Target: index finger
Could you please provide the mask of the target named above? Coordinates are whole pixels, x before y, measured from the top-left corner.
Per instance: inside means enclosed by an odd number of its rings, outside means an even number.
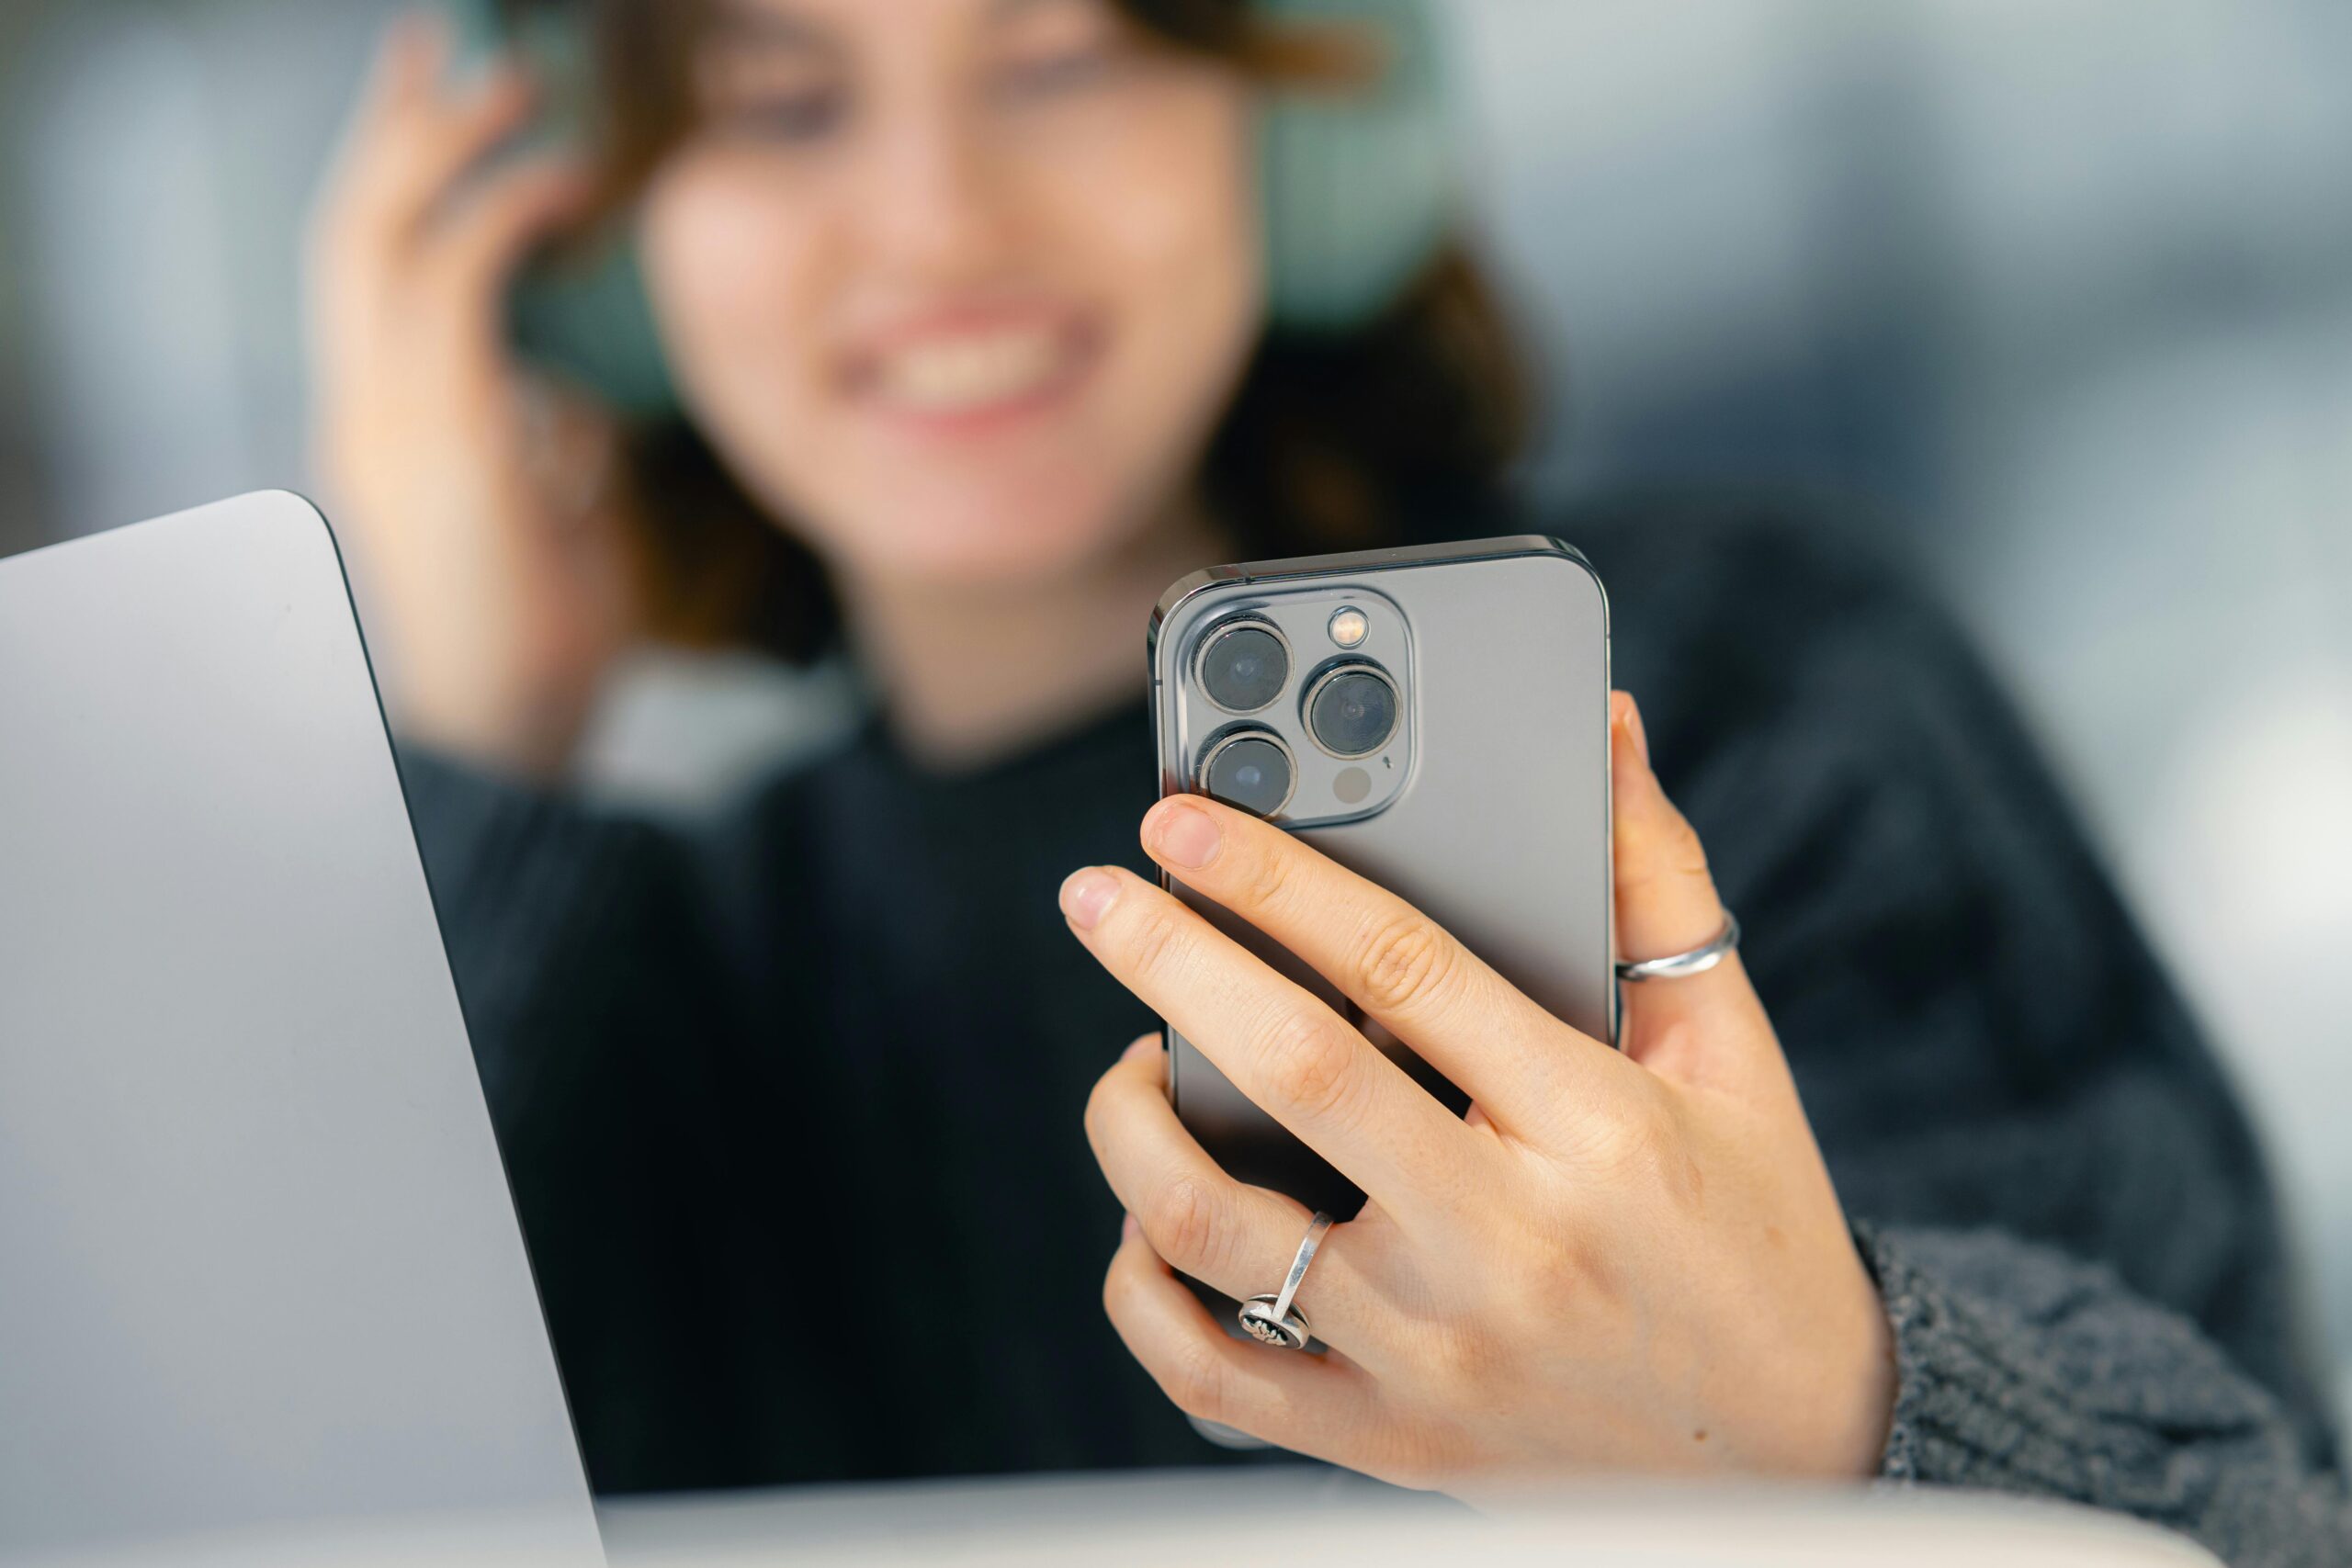
[[[1177,795],[1161,801],[1145,818],[1141,840],[1148,852],[1174,876],[1282,943],[1463,1089],[1506,1132],[1555,1124],[1604,1092],[1604,1079],[1628,1066],[1617,1054],[1555,1018],[1412,905],[1265,821],[1203,796]]]
[[[344,226],[376,242],[398,242],[424,230],[470,171],[526,123],[537,96],[530,79],[514,62],[501,59],[459,83],[451,81],[451,49],[445,20],[408,18],[389,36],[338,159],[331,209]]]
[[[1076,873],[1064,886],[1060,901],[1073,931],[1100,963],[1214,1064],[1240,1090],[1388,1212],[1403,1219],[1445,1213],[1475,1169],[1476,1141],[1458,1120],[1322,1001],[1275,971],[1168,893],[1121,869],[1098,867]]]
[[[403,12],[385,29],[371,62],[361,96],[362,113],[382,113],[394,105],[425,96],[435,90],[448,67],[453,46],[449,20],[436,9],[420,8]]]

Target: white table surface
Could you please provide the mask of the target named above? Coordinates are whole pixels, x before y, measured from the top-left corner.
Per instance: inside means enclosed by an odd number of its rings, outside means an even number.
[[[607,1502],[597,1509],[611,1568],[2215,1568],[2215,1560],[2182,1538],[2129,1520],[2064,1506],[1944,1493],[1735,1491],[1625,1483],[1591,1484],[1504,1515],[1483,1516],[1442,1499],[1392,1492],[1319,1468],[1263,1469],[869,1486]],[[12,1560],[6,1568],[584,1568],[579,1559],[547,1556],[548,1532],[529,1521],[472,1517],[334,1531],[258,1532]]]
[[[605,1505],[600,1511],[613,1568],[799,1568],[802,1564],[924,1565],[928,1568],[1085,1568],[1199,1564],[1250,1568],[1329,1563],[1356,1568],[1499,1568],[1570,1562],[1583,1568],[1680,1568],[1724,1563],[1753,1568],[1836,1568],[1903,1564],[1907,1568],[2211,1565],[2215,1560],[2183,1538],[2132,1521],[2068,1507],[1949,1493],[1739,1492],[1624,1483],[1581,1487],[1504,1516],[1482,1517],[1446,1500],[1381,1490],[1336,1472],[1272,1466],[1264,1469],[848,1488]]]

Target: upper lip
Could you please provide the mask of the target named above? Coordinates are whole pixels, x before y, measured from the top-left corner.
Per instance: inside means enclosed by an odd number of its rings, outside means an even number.
[[[910,315],[862,336],[842,358],[845,378],[853,386],[870,385],[891,358],[909,352],[978,344],[1018,333],[1040,333],[1067,342],[1082,341],[1086,331],[1082,318],[1070,309],[1042,306],[998,304],[946,307]]]

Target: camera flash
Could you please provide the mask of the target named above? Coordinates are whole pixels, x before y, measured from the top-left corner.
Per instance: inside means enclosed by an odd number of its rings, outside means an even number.
[[[1331,639],[1340,648],[1352,649],[1365,641],[1369,634],[1368,617],[1361,611],[1352,607],[1340,609],[1329,619],[1329,629]]]

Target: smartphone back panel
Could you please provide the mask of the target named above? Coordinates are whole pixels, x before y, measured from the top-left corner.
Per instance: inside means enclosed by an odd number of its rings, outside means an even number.
[[[1615,1039],[1609,754],[1609,623],[1604,589],[1582,557],[1554,539],[1524,538],[1216,569],[1177,583],[1156,612],[1150,658],[1163,794],[1203,790],[1202,762],[1235,733],[1272,729],[1292,753],[1295,787],[1273,818],[1326,854],[1411,901],[1556,1016],[1603,1043]],[[1240,1094],[1204,1056],[1170,1031],[1171,1089],[1181,1117],[1231,1174],[1346,1218],[1362,1203],[1358,1190]],[[1390,742],[1364,757],[1335,757],[1318,741],[1309,705],[1324,676],[1361,662],[1389,677],[1398,710]],[[1268,629],[1288,646],[1290,671],[1281,695],[1262,711],[1238,715],[1212,700],[1202,681],[1208,648],[1237,621]],[[1458,1110],[1464,1099],[1310,970],[1207,899],[1171,881],[1171,889],[1238,940],[1330,1003]]]

